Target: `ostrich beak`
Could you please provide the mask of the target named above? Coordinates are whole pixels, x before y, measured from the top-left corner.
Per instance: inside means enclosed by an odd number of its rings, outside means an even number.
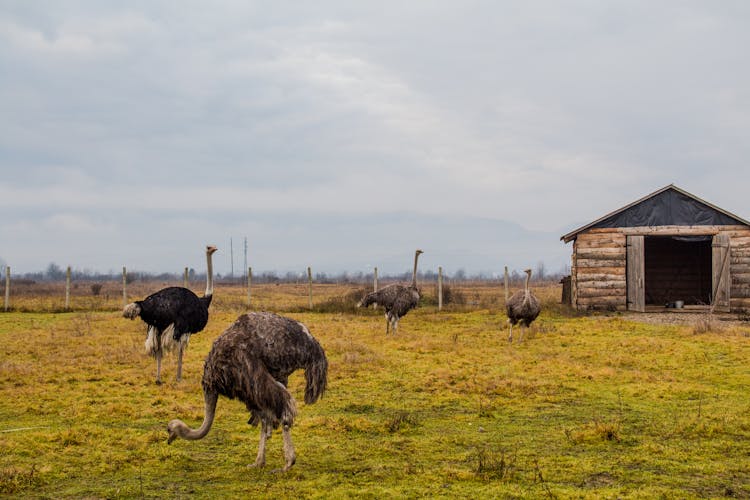
[[[173,429],[171,425],[168,425],[167,428],[168,435],[168,439],[167,444],[171,444],[177,437],[177,434]]]

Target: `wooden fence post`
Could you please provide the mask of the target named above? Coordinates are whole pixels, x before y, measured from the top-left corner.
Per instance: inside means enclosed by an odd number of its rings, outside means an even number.
[[[311,267],[308,266],[307,271],[308,276],[309,300],[309,309],[312,310],[313,308],[313,296],[312,283],[313,285]]]
[[[183,280],[184,284],[184,288],[188,288],[189,282],[188,278],[189,274],[188,267],[185,267],[184,270],[184,278]]]
[[[4,310],[7,312],[10,306],[10,266],[6,266],[5,279],[5,293]]]
[[[509,267],[505,266],[504,271],[504,277],[505,299],[505,303],[506,305],[509,299],[509,279],[508,268]]]
[[[443,279],[442,268],[443,267],[439,266],[438,271],[438,311],[442,310],[443,304]]]
[[[70,297],[71,275],[71,268],[72,267],[68,266],[66,272],[66,277],[65,300],[65,310],[70,310]]]
[[[248,266],[247,271],[247,308],[250,309],[250,288],[252,287],[253,283],[253,268]]]
[[[122,271],[122,288],[123,306],[124,308],[127,304],[127,275],[126,268],[127,267],[123,266]]]

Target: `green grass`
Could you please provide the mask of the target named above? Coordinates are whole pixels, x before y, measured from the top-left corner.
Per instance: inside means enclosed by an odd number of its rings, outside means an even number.
[[[174,384],[175,359],[165,358],[162,387],[153,383],[155,363],[143,353],[144,327],[113,312],[14,313],[0,314],[0,495],[31,498],[230,497],[381,498],[385,497],[630,498],[750,497],[750,328],[737,327],[697,334],[688,326],[643,325],[614,316],[571,317],[558,307],[548,306],[523,343],[508,345],[505,318],[499,309],[437,311],[425,306],[402,319],[397,337],[384,337],[385,320],[380,312],[300,312],[299,303],[289,304],[286,314],[304,322],[325,347],[330,363],[328,392],[314,406],[302,403],[303,373],[294,374],[289,385],[298,402],[299,414],[292,432],[297,451],[297,464],[286,474],[270,472],[283,464],[279,432],[269,442],[266,469],[247,468],[257,452],[258,430],[247,425],[247,412],[239,402],[220,399],[214,428],[203,441],[166,443],[166,423],[175,417],[197,426],[204,416],[200,382],[203,361],[213,339],[241,313],[241,298],[216,303],[207,329],[190,339],[182,383]]]

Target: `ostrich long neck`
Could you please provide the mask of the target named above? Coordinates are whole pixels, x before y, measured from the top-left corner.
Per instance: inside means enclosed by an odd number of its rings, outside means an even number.
[[[419,252],[415,253],[414,263],[413,274],[412,283],[412,287],[416,288],[417,284],[417,268],[418,262]]]
[[[527,277],[525,281],[524,296],[524,301],[530,300],[529,299],[530,292],[529,288],[529,284],[531,275],[531,272],[527,272]]]
[[[204,297],[211,297],[213,293],[213,287],[212,264],[212,252],[208,251],[207,254],[207,283],[205,292]]]
[[[206,392],[204,396],[205,400],[205,410],[204,419],[201,427],[195,430],[191,429],[186,425],[180,429],[180,437],[187,440],[199,440],[206,436],[210,430],[215,416],[215,412],[218,396],[218,394],[214,392]]]

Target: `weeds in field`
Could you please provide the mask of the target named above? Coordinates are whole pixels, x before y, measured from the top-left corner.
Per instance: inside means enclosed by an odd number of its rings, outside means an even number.
[[[605,420],[595,418],[586,424],[578,428],[568,428],[564,429],[565,436],[571,443],[578,444],[597,441],[617,442],[621,442],[621,423],[619,419]]]
[[[472,465],[472,469],[475,474],[485,480],[497,480],[501,481],[510,479],[516,471],[516,462],[517,458],[516,453],[507,453],[503,450],[494,450],[490,445],[482,444],[475,448],[469,456],[468,460]]]
[[[697,335],[709,333],[717,333],[723,331],[723,328],[712,314],[703,314],[698,317],[695,321],[692,330],[693,330],[693,334]]]
[[[406,428],[412,428],[420,426],[420,419],[412,412],[400,410],[395,412],[387,418],[385,425],[386,428],[389,433],[394,433]]]
[[[41,484],[41,479],[35,464],[32,464],[29,470],[24,470],[13,467],[0,469],[0,493],[5,494],[18,494],[22,492],[36,487]]]

